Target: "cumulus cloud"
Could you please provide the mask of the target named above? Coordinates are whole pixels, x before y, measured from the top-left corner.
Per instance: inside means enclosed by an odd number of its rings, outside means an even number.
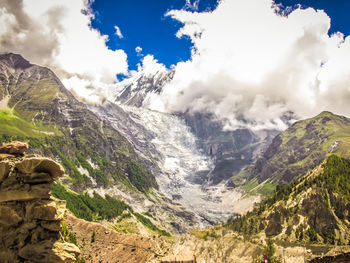
[[[166,72],[167,70],[164,64],[159,63],[157,59],[155,59],[153,55],[147,55],[142,59],[141,64],[138,64],[138,72],[142,72],[144,75],[149,76],[154,75],[160,72]]]
[[[48,66],[58,74],[65,86],[79,96],[84,97],[90,101],[96,102],[102,95],[103,91],[117,81],[116,74],[121,73],[127,73],[128,67],[126,53],[122,50],[110,50],[106,45],[107,37],[91,27],[91,21],[93,14],[90,9],[91,1],[81,0],[72,1],[68,0],[3,0],[0,4],[0,52],[12,52],[21,54],[32,63]]]
[[[124,37],[121,32],[120,28],[119,27],[115,25],[114,27],[116,31],[115,34],[121,39]]]
[[[173,80],[164,89],[161,95],[154,94],[147,105],[153,109],[166,112],[197,111],[213,113],[216,117],[224,121],[227,129],[235,129],[241,127],[256,129],[273,128],[282,129],[286,128],[285,115],[292,111],[299,117],[308,117],[325,110],[350,116],[350,109],[347,105],[350,100],[350,40],[339,33],[328,36],[331,21],[325,12],[321,10],[299,8],[293,11],[284,12],[270,0],[222,0],[214,11],[201,13],[182,10],[171,10],[167,15],[183,23],[183,27],[176,33],[178,37],[189,37],[193,44],[191,60],[177,63]]]

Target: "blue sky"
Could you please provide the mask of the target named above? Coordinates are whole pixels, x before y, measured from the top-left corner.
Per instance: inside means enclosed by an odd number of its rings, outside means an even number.
[[[214,10],[217,5],[217,0],[201,0],[197,3],[192,0],[190,2],[192,6],[186,5],[186,0],[143,0],[117,1],[95,0],[91,6],[96,18],[92,22],[92,26],[100,31],[101,33],[109,36],[109,40],[107,44],[112,50],[121,49],[125,51],[128,57],[129,69],[136,69],[139,62],[144,55],[151,54],[161,63],[165,64],[168,68],[172,65],[180,61],[187,61],[191,56],[191,51],[192,43],[188,37],[177,38],[175,34],[183,24],[165,15],[169,10],[176,9],[183,9],[200,12]],[[276,0],[276,3],[281,3],[284,7],[291,6],[295,8],[297,4],[301,4],[304,8],[309,7],[313,7],[316,9],[323,9],[331,17],[332,25],[330,33],[340,31],[346,35],[350,35],[350,21],[349,17],[350,7],[350,1],[346,0]],[[115,26],[119,27],[122,37],[117,35]],[[134,49],[141,46],[142,52],[137,53]]]
[[[153,54],[157,59],[168,67],[173,64],[175,64],[179,61],[184,61],[190,58],[191,41],[187,38],[177,39],[175,34],[183,24],[165,16],[166,12],[173,9],[184,9],[202,12],[202,11],[211,10],[217,6],[216,0],[203,0],[198,3],[198,9],[186,6],[186,0],[149,0],[117,1],[95,0],[91,6],[95,14],[95,18],[92,22],[92,26],[100,31],[101,33],[109,36],[108,46],[112,49],[124,49],[128,56],[128,61],[130,69],[135,69],[140,59],[141,55]],[[121,38],[116,35],[115,25],[118,26],[123,37]],[[137,54],[135,50],[138,46],[142,48],[141,54]]]
[[[64,85],[82,100],[97,104],[114,96],[117,90],[125,84],[120,76],[130,78],[129,82],[141,75],[149,75],[167,71],[161,63],[169,67],[175,64],[175,73],[171,81],[164,86],[161,94],[148,94],[146,108],[168,113],[192,110],[210,112],[225,123],[225,128],[247,127],[254,129],[284,129],[284,113],[291,111],[300,117],[312,117],[324,109],[350,117],[350,78],[350,38],[331,33],[340,31],[346,36],[350,33],[349,18],[350,0],[275,0],[286,6],[295,6],[299,3],[305,8],[310,6],[326,12],[317,12],[313,9],[295,9],[286,17],[278,16],[271,7],[271,0],[224,0],[218,3],[214,0],[137,0],[74,0],[10,0],[0,2],[0,52],[12,52],[20,54],[33,63],[50,67],[59,77]],[[139,53],[135,52],[136,47],[143,48]],[[142,61],[142,67],[136,67]]]

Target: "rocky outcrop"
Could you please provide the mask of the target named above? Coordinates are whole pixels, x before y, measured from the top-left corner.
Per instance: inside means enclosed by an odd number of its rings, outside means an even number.
[[[2,147],[1,145],[0,148],[0,153],[15,154],[24,154],[24,152],[28,150],[28,144],[22,142],[14,141],[10,143],[3,143]]]
[[[43,262],[47,263],[54,262],[73,262],[80,250],[75,245],[63,242],[60,235],[61,223],[65,209],[65,201],[56,200],[50,197],[50,186],[56,178],[64,174],[63,168],[58,164],[50,159],[37,156],[28,156],[24,155],[24,151],[28,149],[28,145],[18,142],[3,145],[0,149],[6,149],[5,154],[1,154],[0,159],[0,262]]]

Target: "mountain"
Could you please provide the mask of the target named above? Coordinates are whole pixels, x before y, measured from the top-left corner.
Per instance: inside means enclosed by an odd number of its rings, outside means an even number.
[[[210,174],[209,180],[211,184],[218,184],[221,182],[226,182],[228,179],[237,174],[245,167],[253,163],[258,155],[269,145],[273,138],[278,132],[274,130],[267,130],[253,131],[245,128],[237,129],[233,131],[226,131],[224,128],[223,123],[217,120],[212,114],[195,112],[193,113],[187,112],[182,115],[191,130],[198,140],[197,142],[199,147],[213,160],[214,168]]]
[[[142,160],[137,156],[129,142],[106,122],[100,119],[83,104],[77,101],[64,87],[51,70],[31,64],[18,55],[8,54],[0,56],[0,69],[1,75],[0,80],[1,100],[8,102],[2,110],[3,122],[1,134],[4,141],[9,135],[13,139],[24,139],[28,140],[34,151],[39,149],[35,149],[39,142],[44,142],[49,145],[50,153],[45,154],[51,157],[60,156],[66,164],[67,173],[71,176],[73,189],[82,189],[86,186],[94,184],[107,186],[115,181],[122,182],[136,188],[141,191],[147,191],[152,187],[158,188],[156,182],[152,174],[148,172]],[[87,175],[78,170],[79,166],[84,168],[90,173]],[[12,121],[19,126],[9,127]],[[22,132],[21,123],[26,127]]]
[[[170,261],[176,258],[184,258],[188,260],[195,256],[198,262],[264,262],[263,255],[268,254],[270,262],[349,262],[350,254],[350,159],[345,159],[337,155],[332,154],[311,170],[289,185],[278,186],[273,195],[256,205],[255,209],[242,216],[237,215],[228,223],[205,229],[194,229],[177,239],[172,247],[167,260]],[[273,259],[270,257],[275,253]]]
[[[195,176],[192,180],[200,182],[206,182],[216,185],[227,180],[241,171],[241,169],[253,163],[257,155],[263,151],[278,132],[274,130],[253,131],[248,129],[239,129],[232,131],[225,131],[223,123],[218,120],[213,114],[198,112],[187,111],[172,114],[185,122],[186,126],[188,126],[196,139],[196,146],[200,151],[204,151],[204,154],[213,161],[214,167],[211,171],[201,172]],[[174,69],[170,71],[164,69],[152,73],[139,71],[136,75],[117,84],[116,90],[112,97],[112,101],[132,112],[132,108],[146,109],[150,95],[161,93],[165,85],[171,81],[175,73]]]
[[[122,200],[139,212],[151,212],[158,219],[156,224],[164,224],[175,231],[183,231],[192,225],[199,223],[198,216],[171,200],[158,191],[158,184],[150,168],[157,165],[152,160],[143,158],[140,154],[135,151],[135,147],[119,132],[111,122],[104,117],[94,112],[85,104],[80,102],[65,88],[57,77],[50,69],[32,64],[19,55],[13,54],[2,54],[0,58],[0,142],[20,140],[28,143],[30,147],[29,153],[40,154],[57,160],[64,166],[67,175],[60,180],[61,184],[53,188],[54,195],[68,199],[67,207],[71,208],[83,218],[93,220],[92,213],[106,213],[99,210],[99,206],[94,204],[90,207],[82,206],[84,211],[79,210],[80,205],[91,202],[83,196],[88,193],[95,203],[102,198],[108,196]]]
[[[275,240],[292,243],[302,243],[306,242],[310,243],[338,245],[350,245],[350,159],[345,159],[332,153],[327,159],[293,183],[289,185],[277,187],[276,191],[272,196],[261,203],[252,211],[241,217],[234,218],[232,222],[227,224],[229,228],[252,237],[257,237],[260,233],[264,233],[267,237],[275,237]]]
[[[249,210],[256,198],[250,198],[241,203],[242,191],[234,189],[235,185],[229,179],[254,162],[259,154],[264,151],[278,131],[271,130],[255,131],[247,129],[239,129],[232,131],[225,131],[224,124],[211,114],[191,111],[172,113],[162,113],[147,108],[149,98],[155,94],[161,94],[165,85],[171,81],[174,71],[159,71],[151,73],[140,71],[130,78],[120,82],[110,100],[92,110],[110,121],[129,140],[141,155],[152,162],[156,162],[157,166],[150,167],[157,175],[158,181],[161,191],[192,210],[202,218],[212,224],[226,221],[234,213],[240,213]]]
[[[277,135],[265,151],[257,160],[254,164],[248,167],[235,177],[233,177],[233,181],[237,184],[243,184],[246,189],[250,189],[265,188],[259,192],[266,193],[270,193],[279,184],[287,184],[293,182],[308,171],[321,163],[328,155],[333,153],[346,158],[350,157],[350,119],[325,111],[314,117],[296,122],[286,130]]]
[[[148,97],[151,93],[159,94],[167,83],[171,81],[174,75],[175,71],[173,70],[169,71],[164,68],[154,72],[147,72],[141,71],[137,73],[133,76],[121,82],[116,85],[116,93],[115,91],[111,100],[116,103],[135,107],[142,107],[145,101],[147,101]]]

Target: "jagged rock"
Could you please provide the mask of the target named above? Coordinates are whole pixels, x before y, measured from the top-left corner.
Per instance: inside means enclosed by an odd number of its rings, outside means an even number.
[[[16,225],[23,220],[14,210],[8,207],[4,206],[0,206],[0,225],[4,225],[4,226],[8,227]]]
[[[5,179],[6,179],[8,175],[10,170],[10,166],[8,162],[2,162],[4,161],[0,162],[0,182],[1,182]]]
[[[14,141],[13,142],[7,143],[3,143],[2,147],[1,145],[0,148],[0,153],[13,154],[25,154],[23,153],[29,149],[28,144],[22,142]]]
[[[38,157],[34,157],[32,158],[27,158],[22,161],[23,162],[16,163],[15,167],[19,170],[18,171],[24,174],[40,173],[41,172],[49,173],[52,177],[54,179],[64,174],[64,171],[61,165],[60,165],[54,161],[48,158]]]

